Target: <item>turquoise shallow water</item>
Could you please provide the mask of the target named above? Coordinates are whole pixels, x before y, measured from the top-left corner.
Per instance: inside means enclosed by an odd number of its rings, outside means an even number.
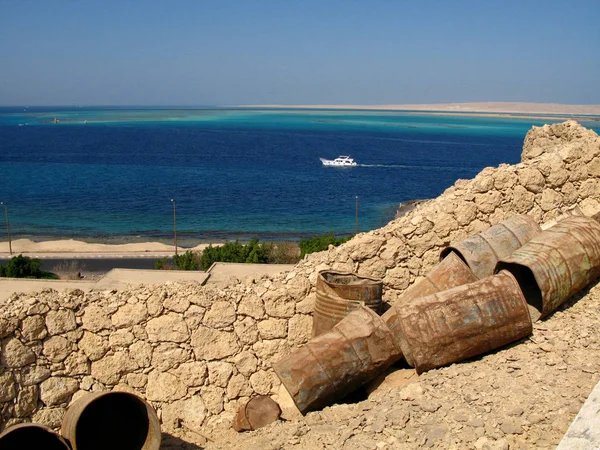
[[[295,239],[331,231],[340,235],[352,233],[355,227],[355,197],[359,196],[359,230],[364,231],[382,226],[391,219],[400,201],[436,197],[459,178],[471,178],[484,167],[519,162],[523,139],[530,127],[559,119],[490,118],[412,113],[304,110],[75,108],[0,108],[0,199],[9,205],[13,236],[93,238],[99,240],[166,239],[171,236],[173,224],[172,198],[176,199],[178,234],[191,243],[202,240],[245,239],[257,236],[263,239]],[[361,165],[347,169],[322,167],[318,157],[333,158],[349,153]],[[583,124],[598,129],[599,123],[591,119]],[[6,228],[0,225],[0,240]]]

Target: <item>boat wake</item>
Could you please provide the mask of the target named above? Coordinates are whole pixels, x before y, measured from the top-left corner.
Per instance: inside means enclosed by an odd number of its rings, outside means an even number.
[[[436,166],[416,165],[390,164],[358,164],[357,167],[382,168],[392,168],[424,170],[479,170],[474,167]]]

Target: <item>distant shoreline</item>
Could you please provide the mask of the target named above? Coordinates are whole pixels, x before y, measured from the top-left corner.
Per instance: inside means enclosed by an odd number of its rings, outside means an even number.
[[[529,118],[543,118],[551,115],[554,119],[563,118],[577,118],[573,116],[581,116],[586,119],[592,119],[596,116],[600,116],[600,105],[576,105],[545,103],[508,102],[473,102],[469,103],[412,104],[349,105],[333,105],[329,104],[315,105],[294,105],[272,104],[236,105],[241,108],[266,108],[289,109],[317,109],[350,110],[409,112],[419,112],[431,114],[448,115]]]

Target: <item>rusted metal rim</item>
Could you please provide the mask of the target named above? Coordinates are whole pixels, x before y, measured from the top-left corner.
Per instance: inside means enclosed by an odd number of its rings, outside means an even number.
[[[384,313],[382,317],[399,344],[399,339],[401,332],[399,321],[399,311],[407,304],[415,299],[428,296],[438,292],[474,282],[478,280],[477,276],[473,272],[461,258],[456,253],[451,252],[427,274],[424,279],[409,288],[397,299],[389,310]]]
[[[383,306],[382,295],[383,283],[381,279],[360,275],[353,273],[326,270],[319,272],[316,287],[316,299],[314,309],[312,335],[315,337],[329,330],[352,311],[363,305],[368,307],[379,313]]]
[[[274,370],[302,414],[312,410],[323,408],[334,401],[340,399],[380,374],[392,364],[402,358],[399,346],[382,318],[369,308],[361,306],[347,316],[330,330],[313,339],[308,343],[273,365]]]
[[[495,266],[499,260],[508,256],[539,233],[541,229],[534,219],[525,215],[520,215],[509,218],[475,235],[469,237],[442,250],[440,254],[440,259],[447,257],[450,253],[454,252],[471,268],[478,278],[482,279],[494,273]]]
[[[113,391],[92,393],[81,398],[71,405],[65,414],[61,428],[61,433],[69,442],[73,450],[82,450],[102,448],[109,450],[159,450],[161,441],[161,433],[159,420],[153,408],[142,398],[130,392]]]
[[[460,286],[412,301],[398,313],[399,342],[406,361],[420,373],[485,353],[531,334],[532,330],[531,317],[524,297],[514,276],[505,270],[498,274],[466,285]]]
[[[553,312],[570,297],[600,275],[600,224],[594,219],[581,216],[569,216],[546,230],[507,258],[497,262],[496,271],[508,270],[516,277],[527,300],[534,321]]]
[[[69,450],[69,446],[65,440],[58,434],[46,427],[38,424],[25,423],[12,426],[0,434],[0,449],[5,450],[27,450],[31,449],[56,450]]]

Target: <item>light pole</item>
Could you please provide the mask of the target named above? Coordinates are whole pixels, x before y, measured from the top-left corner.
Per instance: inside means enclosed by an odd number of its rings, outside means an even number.
[[[175,253],[176,257],[178,255],[177,244],[177,232],[176,213],[176,203],[174,199],[171,199],[171,201],[173,205],[174,228],[174,239]]]
[[[8,212],[8,208],[5,202],[0,202],[0,205],[3,205],[5,209],[6,222],[7,232],[9,247],[9,251],[12,256],[12,248],[10,232],[9,216]]]
[[[359,197],[357,196],[355,197],[356,201],[356,220],[356,233],[354,234],[358,235],[358,199]]]

